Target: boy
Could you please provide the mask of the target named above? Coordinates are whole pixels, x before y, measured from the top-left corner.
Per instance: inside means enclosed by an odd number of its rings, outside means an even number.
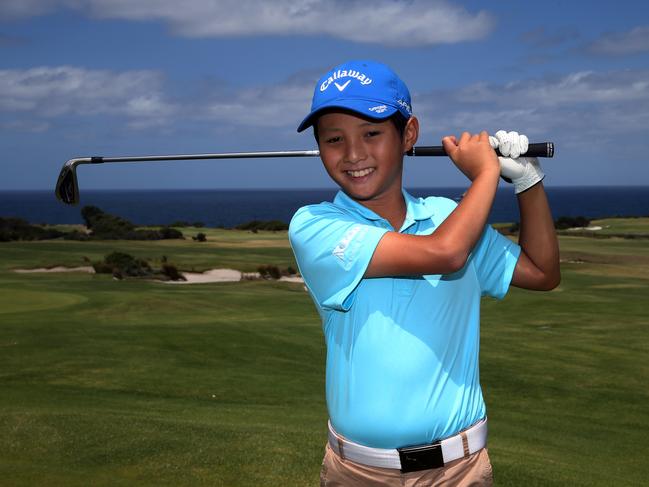
[[[529,289],[548,290],[557,286],[560,278],[557,242],[537,160],[529,158],[510,159],[497,157],[492,145],[515,157],[526,150],[526,137],[500,131],[490,139],[486,132],[443,137],[442,143],[454,164],[470,179],[471,185],[459,205],[445,198],[414,198],[402,189],[403,156],[417,142],[419,125],[412,113],[408,87],[385,65],[368,61],[352,61],[331,69],[316,85],[311,112],[299,126],[298,132],[312,125],[325,169],[341,189],[333,201],[299,208],[290,224],[289,237],[302,276],[321,317],[327,346],[326,395],[329,414],[329,437],[321,474],[321,485],[491,485],[491,468],[486,449],[486,413],[478,376],[479,314],[480,297],[486,294],[502,299],[510,284]],[[521,217],[519,246],[485,225],[501,174],[514,181]]]

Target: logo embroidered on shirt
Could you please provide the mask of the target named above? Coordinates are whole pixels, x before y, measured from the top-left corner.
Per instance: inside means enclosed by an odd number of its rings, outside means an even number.
[[[349,230],[347,232],[332,251],[332,254],[342,261],[345,262],[345,252],[353,238],[358,234],[361,229],[361,225],[355,225]]]

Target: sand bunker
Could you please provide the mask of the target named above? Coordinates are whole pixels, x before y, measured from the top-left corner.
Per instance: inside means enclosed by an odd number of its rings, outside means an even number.
[[[60,266],[48,268],[21,269],[15,269],[14,272],[19,273],[49,273],[72,272],[76,272],[95,273],[94,267],[90,266],[68,267]]]
[[[164,281],[168,284],[187,284],[202,283],[225,282],[234,282],[242,280],[243,273],[237,270],[231,269],[212,269],[203,273],[181,272],[181,274],[185,277],[186,281]]]
[[[587,227],[576,227],[568,228],[567,231],[579,231],[583,230],[590,231],[598,231],[603,229],[603,227],[599,226],[589,226]]]
[[[193,284],[204,283],[227,282],[235,282],[248,279],[252,280],[261,278],[260,273],[244,273],[240,271],[232,269],[213,269],[202,273],[180,272],[185,277],[186,281],[164,281],[168,284]],[[300,277],[289,277],[285,276],[278,279],[281,281],[303,283],[303,279]]]
[[[195,284],[206,283],[229,282],[236,282],[249,279],[253,280],[262,278],[259,273],[244,273],[240,271],[232,269],[213,269],[202,273],[186,272],[180,272],[185,277],[186,281],[163,281],[167,284]],[[47,268],[21,269],[15,269],[14,272],[19,273],[47,273],[74,272],[95,273],[93,266],[66,267],[60,266],[55,267]],[[295,276],[282,276],[279,281],[298,283],[304,283],[303,278]]]

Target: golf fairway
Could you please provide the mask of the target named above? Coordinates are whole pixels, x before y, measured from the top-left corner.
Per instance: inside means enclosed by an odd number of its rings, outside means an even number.
[[[73,273],[15,274],[17,268],[87,265],[115,249],[158,263],[164,257],[185,271],[225,267],[249,272],[264,264],[295,267],[285,233],[201,229],[209,238],[204,244],[188,240],[154,242],[94,241],[9,242],[0,244],[0,485],[111,485],[316,486],[326,437],[326,407],[324,401],[324,344],[318,316],[302,284],[260,281],[175,286],[140,280],[115,281],[108,275]],[[497,486],[630,486],[645,483],[649,470],[643,454],[649,434],[648,414],[649,352],[649,247],[646,239],[561,237],[563,283],[554,292],[542,293],[512,289],[504,301],[483,300],[480,370],[489,418],[489,449]],[[623,222],[625,232],[649,233],[649,218]]]

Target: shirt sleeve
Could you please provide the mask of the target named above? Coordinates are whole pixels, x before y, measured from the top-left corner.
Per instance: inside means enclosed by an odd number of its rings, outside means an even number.
[[[348,311],[352,305],[356,289],[366,271],[379,241],[388,229],[355,220],[352,216],[329,204],[323,203],[319,205],[311,205],[299,209],[293,217],[289,226],[289,238],[300,272],[304,279],[306,285],[314,299],[321,308],[328,310]]]
[[[474,264],[483,295],[489,295],[502,300],[509,288],[521,250],[520,246],[498,232],[489,225],[486,225],[481,237],[474,249],[471,256]]]

